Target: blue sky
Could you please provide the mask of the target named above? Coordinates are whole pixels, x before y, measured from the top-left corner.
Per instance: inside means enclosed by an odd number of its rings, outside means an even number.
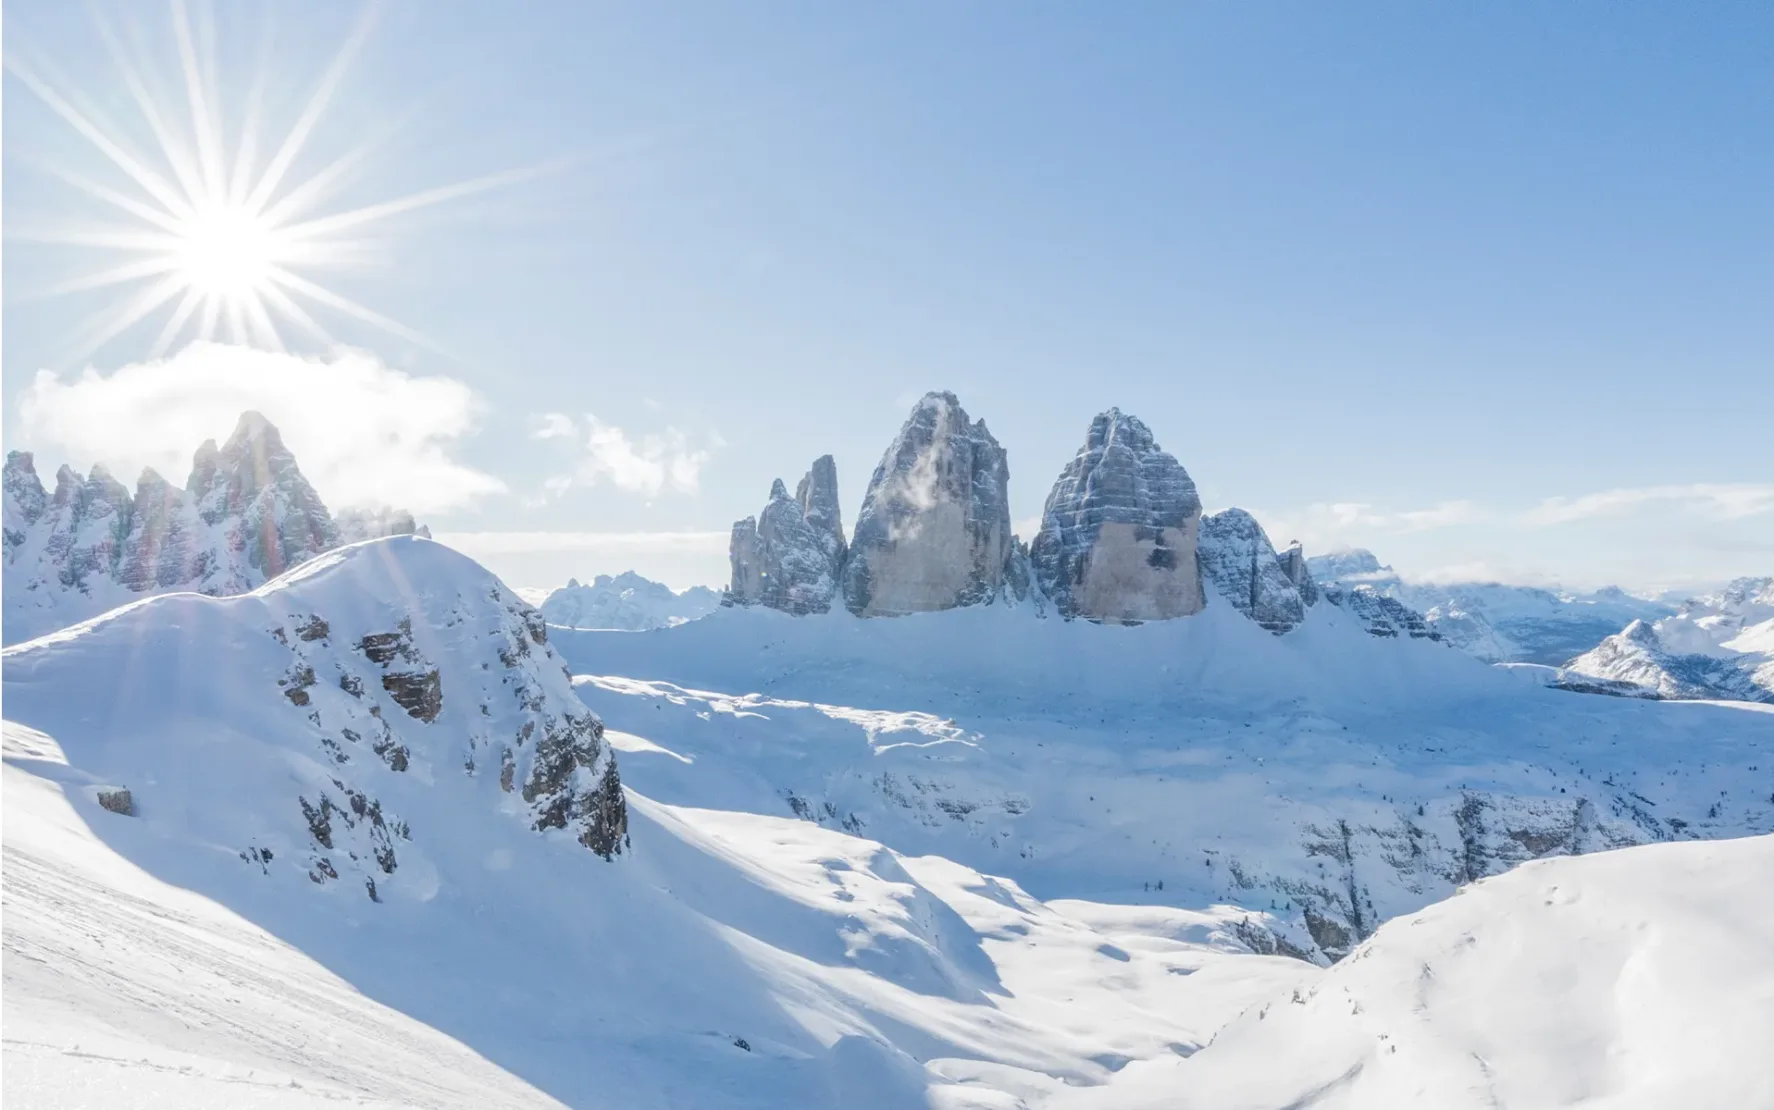
[[[297,166],[311,171],[359,141],[374,154],[337,200],[347,208],[504,170],[540,167],[519,180],[378,224],[379,262],[326,276],[327,286],[417,331],[428,345],[333,315],[327,331],[359,350],[345,362],[304,340],[289,358],[206,351],[144,371],[157,317],[71,362],[69,337],[116,289],[44,300],[36,294],[107,256],[18,241],[20,230],[113,215],[41,170],[44,163],[108,182],[128,181],[12,73],[5,89],[4,387],[7,443],[83,467],[102,456],[127,473],[226,433],[239,398],[268,409],[332,500],[401,499],[521,586],[634,567],[681,585],[724,577],[724,529],[820,453],[835,453],[847,515],[914,397],[951,388],[1010,450],[1014,516],[1029,521],[1095,412],[1113,404],[1141,415],[1196,478],[1210,507],[1250,507],[1282,542],[1369,545],[1405,572],[1656,585],[1774,571],[1774,11],[1761,4],[1235,5],[499,5],[394,2],[384,6]],[[269,102],[286,128],[362,12],[340,5],[221,8],[217,82],[233,106],[259,67],[256,36],[273,20]],[[146,150],[146,133],[83,5],[9,3],[8,57],[74,90]],[[166,12],[137,5],[101,9],[140,27],[174,94],[178,60]]]

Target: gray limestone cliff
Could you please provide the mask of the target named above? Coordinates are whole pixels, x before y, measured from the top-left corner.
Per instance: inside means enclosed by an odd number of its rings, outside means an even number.
[[[1206,601],[1196,553],[1202,506],[1193,481],[1174,457],[1160,448],[1145,423],[1112,408],[1094,418],[1083,446],[1062,472],[1047,499],[1040,530],[1030,546],[1030,563],[1035,581],[1062,616],[1116,622],[1170,619],[1201,611]]]
[[[853,536],[841,583],[845,605],[858,615],[877,616],[941,610],[990,601],[999,594],[1012,550],[1007,488],[1007,454],[981,421],[971,421],[954,394],[928,393],[917,403],[871,478]]]

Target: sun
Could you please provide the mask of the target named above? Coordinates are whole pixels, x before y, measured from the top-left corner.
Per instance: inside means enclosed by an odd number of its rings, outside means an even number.
[[[271,274],[280,259],[275,229],[245,206],[221,204],[196,213],[181,227],[176,255],[177,270],[186,285],[204,297],[233,301],[260,297],[269,284]]]
[[[171,0],[170,14],[183,95],[169,105],[152,94],[139,45],[133,55],[103,16],[94,11],[95,23],[128,94],[155,143],[151,156],[137,155],[122,135],[102,125],[24,60],[8,54],[5,68],[122,174],[123,189],[50,166],[50,171],[79,193],[108,206],[112,219],[64,228],[8,228],[7,237],[110,253],[112,264],[40,291],[51,296],[114,288],[120,296],[89,319],[75,340],[70,360],[84,359],[140,321],[165,314],[149,357],[160,357],[184,338],[219,339],[285,351],[297,337],[330,348],[334,341],[315,313],[321,310],[354,319],[425,346],[436,347],[422,335],[328,288],[311,276],[316,270],[337,270],[362,261],[376,245],[364,233],[401,214],[518,181],[538,171],[533,168],[497,173],[357,207],[337,210],[335,199],[373,153],[367,140],[303,178],[291,174],[371,28],[375,9],[366,9],[293,123],[280,137],[265,133],[257,92],[225,99],[217,85],[214,28],[196,35],[183,0]],[[238,120],[226,123],[219,106],[226,102],[248,105]]]

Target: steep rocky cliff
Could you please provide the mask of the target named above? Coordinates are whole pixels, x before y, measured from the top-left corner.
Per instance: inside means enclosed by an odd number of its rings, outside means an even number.
[[[1000,591],[1012,545],[1007,492],[1008,470],[1006,453],[981,421],[971,421],[953,393],[929,393],[919,401],[870,478],[841,580],[845,604],[854,614],[874,616],[941,610],[988,601]]]
[[[1176,459],[1159,447],[1148,427],[1137,418],[1112,408],[1093,419],[1084,444],[1059,477],[1047,499],[1040,531],[1030,545],[1030,561],[1036,583],[1062,616],[1117,622],[1167,619],[1199,612],[1205,601],[1196,550],[1202,508],[1194,483]]]

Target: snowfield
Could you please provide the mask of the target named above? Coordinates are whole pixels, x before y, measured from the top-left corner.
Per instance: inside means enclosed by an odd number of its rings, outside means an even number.
[[[407,537],[340,548],[239,598],[162,595],[5,652],[5,1090],[9,1104],[217,1106],[1033,1107],[1070,1105],[1454,1106],[1488,1088],[1503,1106],[1635,1106],[1691,1076],[1700,1105],[1761,1105],[1773,961],[1762,891],[1774,840],[1717,841],[1774,829],[1774,706],[1603,698],[1543,688],[1437,643],[1377,638],[1332,605],[1278,637],[1222,605],[1185,620],[1118,628],[1050,619],[1004,604],[885,620],[729,608],[668,630],[600,633],[553,628],[480,566],[442,545]],[[1709,1013],[1735,1022],[1688,1065],[1676,1059]]]
[[[1774,1074],[1765,1057],[1774,1037],[1774,899],[1766,879],[1774,874],[1774,836],[1719,842],[1652,845],[1578,858],[1536,861],[1466,888],[1460,896],[1387,924],[1361,948],[1306,989],[1270,1000],[1228,1025],[1207,1049],[1185,1060],[1135,1063],[1102,1088],[1055,1100],[1058,1107],[1266,1110],[1436,1106],[1442,1110],[1563,1108],[1774,1107]]]

